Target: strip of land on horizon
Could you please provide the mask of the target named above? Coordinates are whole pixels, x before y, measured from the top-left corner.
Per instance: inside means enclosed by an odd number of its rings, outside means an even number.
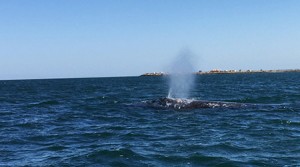
[[[201,71],[195,72],[196,75],[213,74],[234,74],[251,73],[277,73],[294,72],[300,72],[300,69],[294,69],[276,70],[243,70],[226,70],[212,69],[214,70],[206,71]],[[145,73],[140,76],[160,76],[169,75],[168,73],[164,72],[154,72],[150,73]]]

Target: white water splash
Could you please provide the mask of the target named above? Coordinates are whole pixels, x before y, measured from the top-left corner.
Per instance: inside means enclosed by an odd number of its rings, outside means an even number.
[[[193,88],[195,75],[194,74],[194,68],[192,60],[193,55],[192,55],[190,51],[185,50],[180,53],[175,59],[171,66],[169,73],[170,74],[169,81],[170,79],[169,85],[169,89],[168,98],[189,98],[191,89]]]

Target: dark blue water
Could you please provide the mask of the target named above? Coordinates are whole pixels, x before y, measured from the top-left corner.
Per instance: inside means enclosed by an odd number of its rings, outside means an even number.
[[[140,102],[167,96],[168,92],[168,79],[164,77],[134,77],[112,78],[78,79],[38,80],[0,81],[0,166],[146,166],[300,166],[300,73],[265,74],[206,75],[196,76],[196,83],[191,95],[195,99],[257,104],[262,104],[262,107],[254,108],[220,108],[177,110],[171,109],[161,109],[136,105]]]

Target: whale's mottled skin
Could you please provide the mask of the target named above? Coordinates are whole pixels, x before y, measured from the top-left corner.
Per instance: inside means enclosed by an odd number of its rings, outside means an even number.
[[[206,108],[239,108],[248,106],[247,104],[230,102],[224,102],[212,101],[192,100],[188,99],[170,98],[161,98],[157,99],[144,102],[151,107],[164,108],[184,109]]]

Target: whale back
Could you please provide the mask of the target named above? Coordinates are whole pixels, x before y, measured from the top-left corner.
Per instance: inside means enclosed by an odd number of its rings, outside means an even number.
[[[226,102],[210,101],[194,100],[190,99],[170,98],[161,98],[153,100],[152,100],[145,102],[150,106],[160,108],[165,108],[184,109],[203,108],[240,108],[248,105],[246,105],[246,104],[230,102]]]

